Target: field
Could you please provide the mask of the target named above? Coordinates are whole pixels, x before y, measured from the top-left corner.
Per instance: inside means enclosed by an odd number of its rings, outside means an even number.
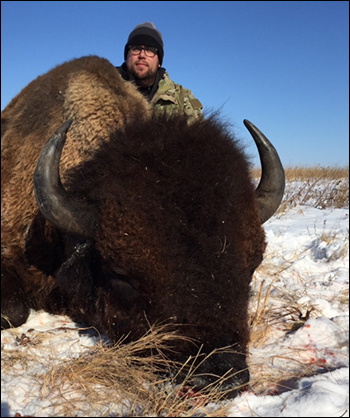
[[[162,347],[172,339],[172,331],[164,327],[155,328],[141,340],[133,344],[110,346],[96,331],[86,329],[65,317],[33,312],[26,324],[19,328],[2,331],[2,416],[244,416],[349,416],[348,402],[349,282],[349,168],[296,168],[286,168],[286,192],[281,206],[276,215],[264,225],[268,243],[265,259],[254,275],[250,308],[251,339],[249,361],[251,380],[249,389],[232,401],[223,401],[219,384],[198,395],[184,385],[179,387],[156,371],[169,365],[162,354]],[[146,346],[153,347],[156,354],[151,358],[144,359],[138,354]],[[189,374],[194,373],[190,359],[186,366]],[[253,170],[252,176],[259,178],[259,170]]]

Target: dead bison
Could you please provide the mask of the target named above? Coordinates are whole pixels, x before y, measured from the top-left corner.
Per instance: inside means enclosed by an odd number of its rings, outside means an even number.
[[[247,312],[252,274],[262,260],[265,244],[262,223],[272,216],[280,204],[284,188],[284,172],[275,149],[256,127],[244,121],[258,146],[262,163],[262,179],[256,191],[249,176],[249,165],[241,147],[224,124],[214,117],[203,118],[189,126],[182,115],[153,115],[147,102],[131,84],[122,80],[117,70],[107,60],[92,56],[70,61],[37,78],[13,99],[2,114],[2,326],[19,325],[26,321],[30,309],[43,309],[53,313],[66,313],[76,320],[94,326],[115,341],[127,334],[127,341],[140,338],[153,323],[173,323],[179,334],[194,340],[176,340],[174,350],[168,354],[176,360],[184,361],[201,347],[203,355],[215,351],[199,368],[192,384],[200,388],[220,377],[227,377],[225,388],[234,396],[236,387],[249,381],[246,358],[249,335]],[[230,346],[232,350],[215,350]]]

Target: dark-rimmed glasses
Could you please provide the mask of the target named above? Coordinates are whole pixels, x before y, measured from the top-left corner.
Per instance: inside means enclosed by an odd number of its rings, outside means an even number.
[[[146,56],[152,58],[156,55],[158,51],[157,48],[145,46],[141,46],[137,45],[138,46],[131,46],[130,45],[129,50],[132,55],[138,55],[140,54],[143,49],[144,51]]]

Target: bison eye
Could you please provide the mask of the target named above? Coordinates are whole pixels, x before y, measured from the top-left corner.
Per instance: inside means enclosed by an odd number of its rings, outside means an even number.
[[[117,266],[118,267],[114,267],[112,268],[113,272],[119,275],[126,276],[128,276],[127,272],[122,268]]]

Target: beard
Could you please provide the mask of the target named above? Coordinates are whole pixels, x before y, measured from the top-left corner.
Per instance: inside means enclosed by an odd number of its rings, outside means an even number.
[[[157,72],[157,68],[156,70],[151,69],[149,66],[145,68],[146,67],[139,68],[137,64],[139,62],[135,62],[133,66],[129,69],[129,71],[134,77],[137,84],[137,85],[144,86],[144,87],[153,85],[156,77]]]

